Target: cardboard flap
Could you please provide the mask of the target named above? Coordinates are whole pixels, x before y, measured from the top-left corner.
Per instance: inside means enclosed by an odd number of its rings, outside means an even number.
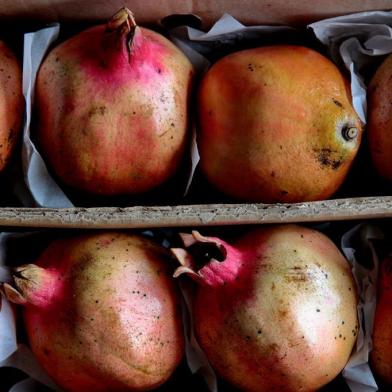
[[[46,22],[67,21],[90,21],[106,20],[123,6],[129,7],[134,13],[139,23],[156,23],[166,16],[173,14],[194,14],[201,17],[205,27],[209,26],[225,12],[229,13],[245,24],[303,24],[323,18],[354,12],[370,10],[381,10],[392,9],[392,2],[388,0],[305,0],[301,1],[289,0],[244,0],[240,2],[236,0],[163,0],[159,2],[152,0],[113,0],[109,1],[101,0],[2,0],[0,4],[0,18],[8,20],[30,20]]]

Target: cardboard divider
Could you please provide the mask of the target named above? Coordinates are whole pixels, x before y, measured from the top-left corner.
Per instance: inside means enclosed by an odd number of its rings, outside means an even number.
[[[203,226],[280,223],[307,222],[368,219],[392,217],[392,196],[384,197],[353,198],[291,204],[219,204],[164,206],[139,206],[122,208],[118,207],[53,209],[45,208],[6,208],[0,209],[0,226],[11,227],[80,228],[92,228],[96,229],[109,228],[141,228]]]
[[[320,19],[355,12],[371,10],[382,10],[391,8],[391,2],[387,0],[365,0],[361,1],[349,0],[310,0],[298,1],[276,0],[243,0],[239,2],[235,0],[194,0],[172,1],[168,0],[157,2],[153,0],[113,0],[109,1],[99,0],[92,1],[86,0],[31,0],[27,1],[21,0],[3,0],[0,5],[0,14],[2,19],[7,21],[16,20],[34,20],[44,22],[55,22],[59,21],[66,22],[95,21],[107,19],[119,9],[124,6],[131,8],[140,23],[156,23],[167,15],[174,14],[195,14],[201,17],[204,27],[209,26],[226,12],[247,24],[298,24],[302,25]]]

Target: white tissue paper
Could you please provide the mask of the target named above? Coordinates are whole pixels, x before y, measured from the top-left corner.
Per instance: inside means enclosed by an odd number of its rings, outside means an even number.
[[[32,109],[34,101],[34,95],[36,76],[41,63],[50,45],[57,39],[59,31],[59,24],[45,28],[39,31],[25,34],[24,39],[23,66],[23,91],[26,102],[26,116],[23,134],[23,147],[22,151],[23,163],[23,168],[26,184],[37,206],[58,208],[65,207],[72,207],[73,205],[56,183],[50,175],[42,158],[33,143],[30,137],[30,130],[32,115]],[[26,199],[21,197],[22,201]]]
[[[373,12],[365,12],[323,20],[309,25],[319,40],[328,47],[330,55],[334,61],[338,63],[343,62],[351,76],[351,89],[354,107],[362,122],[366,123],[366,89],[364,75],[364,71],[377,60],[376,57],[387,54],[392,52],[392,12],[375,11]]]
[[[356,345],[356,348],[344,370],[343,375],[352,392],[370,392],[377,391],[378,389],[368,363],[369,354],[372,347],[372,335],[374,315],[376,307],[377,293],[377,282],[379,261],[372,240],[383,240],[383,234],[377,227],[369,225],[358,225],[351,230],[342,237],[341,246],[346,257],[351,264],[353,273],[357,284],[359,294],[358,315],[360,328]],[[368,250],[372,258],[371,263],[367,260],[362,260],[358,259],[358,249],[354,249],[358,244],[358,237],[362,246]],[[364,262],[373,267],[370,269],[365,267]]]

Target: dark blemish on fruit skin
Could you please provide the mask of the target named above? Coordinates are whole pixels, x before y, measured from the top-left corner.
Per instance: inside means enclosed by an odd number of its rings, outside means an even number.
[[[271,177],[275,177],[275,172],[273,170],[271,173]]]
[[[332,102],[333,101],[336,106],[337,104],[337,106],[342,108],[343,107],[342,103],[337,100],[334,98],[332,98]]]
[[[50,351],[48,349],[44,348],[43,351],[46,356],[50,356]]]
[[[106,112],[106,107],[104,106],[101,106],[97,107],[93,107],[88,113],[88,117],[91,117],[97,114],[104,115]]]
[[[328,168],[332,168],[333,170],[337,170],[343,163],[343,158],[341,157],[337,159],[334,158],[334,155],[338,152],[329,148],[322,148],[320,149],[316,149],[312,150],[316,153],[317,160],[321,163],[322,167]]]
[[[286,195],[290,192],[283,190],[280,191],[281,195]]]
[[[285,318],[287,316],[288,312],[285,310],[279,310],[278,312],[280,317],[283,318]]]

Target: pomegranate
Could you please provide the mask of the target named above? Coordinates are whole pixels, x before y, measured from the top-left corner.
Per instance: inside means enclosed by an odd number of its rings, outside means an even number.
[[[161,184],[175,173],[181,161],[187,138],[188,108],[193,72],[192,65],[182,52],[163,36],[150,30],[137,26],[130,11],[124,7],[107,24],[94,27],[75,36],[53,49],[45,59],[38,73],[36,89],[37,123],[37,137],[41,152],[55,173],[65,184],[83,191],[104,195],[134,194],[147,191]]]
[[[24,320],[31,348],[39,362],[58,385],[68,391],[141,391],[155,388],[167,380],[182,359],[184,346],[180,307],[178,292],[171,277],[170,252],[139,236],[115,232],[107,232],[54,241],[43,253],[36,264],[25,265],[17,268],[14,276],[15,288],[4,283],[4,291],[11,301],[24,305]]]
[[[369,85],[367,97],[368,99],[368,132],[369,146],[374,167],[379,174],[381,176],[387,180],[392,181],[392,94],[390,87],[390,82],[392,78],[392,55],[389,55],[377,70]]]
[[[373,330],[373,348],[370,354],[371,367],[381,380],[388,384],[392,384],[392,254],[381,262],[380,275],[378,293],[378,298],[375,315]]]
[[[270,46],[240,51],[226,56],[213,65],[202,80],[198,96],[199,108],[199,144],[201,168],[211,184],[227,195],[244,200],[260,202],[297,202],[327,199],[339,188],[346,176],[359,147],[361,136],[361,123],[352,106],[348,83],[335,65],[325,57],[310,49],[298,46]]]
[[[14,53],[6,46],[4,42],[0,41],[0,172],[4,169],[16,144],[17,137],[21,130],[24,106],[24,100],[22,92],[22,72],[18,61]]]
[[[186,249],[177,248],[172,250],[182,265],[176,271],[175,275],[188,274],[199,283],[194,300],[194,320],[197,337],[211,364],[221,376],[242,390],[255,392],[270,391],[314,391],[335,378],[347,362],[355,342],[358,329],[356,305],[357,301],[356,289],[349,265],[333,243],[324,235],[316,231],[294,225],[285,225],[252,230],[232,246],[218,238],[201,236],[198,232],[182,235]]]

